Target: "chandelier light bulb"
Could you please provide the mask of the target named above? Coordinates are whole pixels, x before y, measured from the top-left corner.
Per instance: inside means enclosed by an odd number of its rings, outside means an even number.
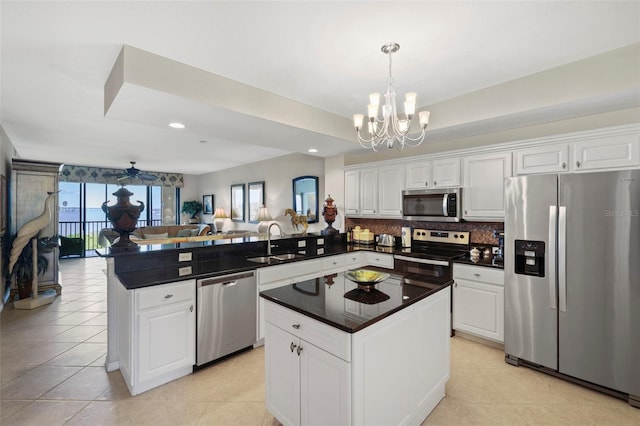
[[[420,133],[414,137],[410,137],[411,122],[415,115],[417,94],[413,92],[405,93],[404,110],[407,119],[399,119],[396,104],[396,93],[393,86],[392,67],[392,54],[398,51],[400,47],[398,43],[387,43],[381,47],[381,51],[389,56],[389,75],[387,81],[387,88],[384,94],[384,103],[380,106],[380,93],[370,93],[367,110],[368,118],[367,122],[368,136],[364,137],[361,132],[364,118],[363,114],[355,114],[353,118],[358,140],[362,147],[376,151],[382,146],[401,149],[406,146],[413,147],[420,145],[425,137],[425,131],[429,121],[430,112],[421,110],[418,115],[421,129]],[[381,118],[377,115],[381,108]]]

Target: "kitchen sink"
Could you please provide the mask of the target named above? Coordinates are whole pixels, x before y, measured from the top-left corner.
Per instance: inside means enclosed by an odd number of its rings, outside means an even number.
[[[267,256],[262,256],[247,258],[247,260],[252,262],[259,263],[275,263],[279,262],[303,257],[303,255],[292,253],[286,253],[284,254],[273,255]]]

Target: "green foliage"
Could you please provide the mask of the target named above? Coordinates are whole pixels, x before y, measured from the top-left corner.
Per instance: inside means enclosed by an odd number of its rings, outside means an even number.
[[[9,256],[13,242],[18,234],[5,234],[3,239],[5,258],[5,269],[8,279],[15,275],[17,285],[20,287],[31,285],[30,284],[33,279],[33,247],[31,241],[24,247],[13,268],[12,274],[10,276],[8,270]],[[51,237],[38,238],[38,247],[37,270],[38,275],[42,275],[47,271],[49,264],[49,260],[42,254],[50,251],[57,246],[58,236]]]
[[[190,214],[192,218],[196,218],[194,217],[201,211],[202,211],[203,206],[201,202],[196,200],[192,201],[186,201],[183,203],[181,212],[184,213]]]

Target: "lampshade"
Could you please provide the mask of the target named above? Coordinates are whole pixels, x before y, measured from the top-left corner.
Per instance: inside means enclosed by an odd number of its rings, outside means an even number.
[[[215,209],[214,216],[215,218],[222,219],[228,218],[228,217],[224,209],[220,207],[219,207]]]
[[[214,214],[215,221],[214,222],[215,229],[211,231],[216,233],[221,232],[223,228],[224,224],[224,219],[227,219],[228,217],[224,209],[220,207],[219,207],[215,209]]]
[[[273,220],[267,208],[263,205],[263,206],[259,208],[257,215],[257,221],[261,222],[265,221],[269,221]]]

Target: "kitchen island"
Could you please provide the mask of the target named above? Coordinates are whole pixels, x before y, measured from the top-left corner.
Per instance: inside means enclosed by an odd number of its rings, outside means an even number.
[[[310,424],[361,425],[420,424],[443,397],[450,370],[449,352],[451,281],[445,280],[424,286],[403,284],[401,276],[393,274],[368,293],[358,288],[341,273],[336,273],[259,293],[265,301],[265,401],[267,409],[284,425]]]

